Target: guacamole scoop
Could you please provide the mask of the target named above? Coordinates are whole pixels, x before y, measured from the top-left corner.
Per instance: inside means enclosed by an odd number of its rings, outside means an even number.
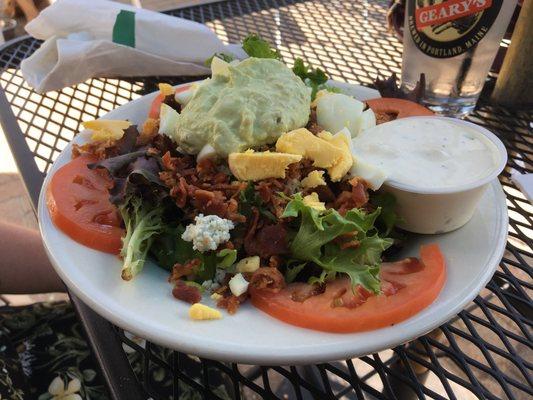
[[[227,74],[216,75],[200,84],[193,96],[181,112],[174,133],[174,138],[183,152],[196,155],[206,144],[210,144],[220,156],[226,156],[233,152],[240,152],[250,148],[272,143],[283,133],[307,125],[310,109],[310,89],[285,64],[274,59],[249,58],[234,66],[229,65]]]

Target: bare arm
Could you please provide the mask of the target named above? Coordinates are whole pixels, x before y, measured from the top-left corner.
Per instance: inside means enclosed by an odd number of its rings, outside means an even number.
[[[22,294],[56,292],[65,292],[65,286],[53,269],[44,250],[40,235],[37,231],[6,223],[0,221],[0,294]]]

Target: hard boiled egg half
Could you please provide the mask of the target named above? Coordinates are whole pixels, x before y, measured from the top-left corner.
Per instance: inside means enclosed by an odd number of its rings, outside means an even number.
[[[345,128],[349,130],[352,137],[356,137],[360,132],[376,125],[376,119],[374,113],[370,108],[364,111],[364,103],[350,96],[340,93],[332,93],[324,91],[320,91],[317,95],[316,106],[317,122],[321,127],[330,132],[338,132]]]

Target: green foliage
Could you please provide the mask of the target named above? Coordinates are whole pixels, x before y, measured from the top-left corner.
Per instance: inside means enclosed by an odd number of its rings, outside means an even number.
[[[377,226],[381,234],[388,236],[392,233],[395,226],[399,218],[395,211],[396,202],[396,198],[390,193],[382,192],[384,193],[373,193],[370,199],[370,203],[377,208],[377,207],[381,208],[381,212],[376,222],[376,226]]]
[[[179,225],[172,227],[165,227],[155,238],[151,246],[150,252],[160,267],[170,270],[177,263],[184,264],[194,259],[198,259],[200,263],[195,271],[195,280],[200,283],[214,278],[217,267],[226,269],[235,263],[237,256],[237,251],[233,249],[223,249],[219,251],[210,251],[203,253],[193,249],[192,243],[182,239],[181,236],[185,230],[183,226]]]
[[[312,89],[311,95],[311,99],[314,100],[318,91],[324,89],[335,92],[340,91],[337,89],[330,86],[325,85],[328,80],[328,77],[324,71],[318,68],[313,69],[309,66],[304,63],[303,59],[297,58],[295,61],[293,68],[293,72],[302,79],[306,85]]]
[[[251,57],[264,58],[281,59],[281,56],[278,50],[271,48],[270,44],[265,40],[261,38],[256,34],[250,34],[243,40],[242,45],[243,50]]]
[[[348,275],[354,287],[359,284],[373,292],[379,292],[380,288],[379,273],[379,267],[381,260],[381,253],[393,243],[391,239],[379,237],[373,225],[380,213],[380,209],[368,214],[361,210],[353,209],[347,212],[345,216],[340,215],[336,210],[331,209],[321,212],[304,204],[302,196],[298,193],[287,205],[284,211],[283,217],[294,217],[299,219],[298,230],[290,245],[291,254],[292,258],[303,261],[312,262],[323,269],[322,275],[314,280],[320,282],[333,278],[339,273]],[[337,237],[352,232],[360,245],[356,248],[341,249],[335,241]]]
[[[154,207],[150,204],[144,203],[141,198],[134,196],[129,196],[125,203],[119,206],[119,211],[125,224],[126,230],[126,235],[123,239],[123,245],[120,254],[123,259],[123,265],[121,275],[124,280],[130,280],[138,274],[142,269],[146,260],[148,252],[153,241],[153,237],[161,231],[163,225],[162,220],[162,216],[164,211],[162,206],[158,206]]]
[[[246,188],[239,193],[239,213],[243,215],[248,219],[252,216],[252,210],[255,206],[259,212],[263,216],[269,219],[274,222],[277,222],[277,218],[265,207],[262,200],[260,196],[256,191],[253,182],[249,182]]]

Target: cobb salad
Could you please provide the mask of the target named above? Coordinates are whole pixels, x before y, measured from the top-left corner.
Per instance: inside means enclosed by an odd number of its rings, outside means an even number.
[[[191,304],[189,316],[197,321],[223,318],[222,309],[233,315],[245,301],[273,317],[300,327],[333,332],[350,332],[380,328],[401,322],[427,306],[438,296],[446,277],[444,258],[437,245],[422,246],[419,258],[395,259],[395,252],[407,238],[396,227],[395,198],[389,193],[378,191],[386,177],[379,170],[355,158],[352,139],[375,125],[406,116],[432,114],[429,110],[412,102],[398,99],[376,99],[364,103],[342,93],[337,87],[329,86],[326,74],[297,59],[292,69],[281,62],[279,53],[257,35],[250,35],[242,44],[249,58],[237,60],[219,53],[207,61],[212,67],[212,77],[177,89],[163,83],[142,127],[123,120],[99,120],[83,123],[91,136],[85,144],[73,145],[72,160],[54,174],[47,189],[47,205],[54,224],[73,239],[96,250],[117,254],[122,261],[121,279],[131,282],[142,271],[148,258],[168,271],[173,297]]]

